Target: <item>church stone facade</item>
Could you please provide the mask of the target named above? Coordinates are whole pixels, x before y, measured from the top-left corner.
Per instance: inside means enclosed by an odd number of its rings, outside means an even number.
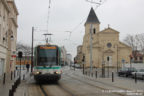
[[[100,23],[97,16],[96,15],[92,7],[89,14],[89,15],[85,24],[85,34],[83,39],[82,50],[82,54],[85,58],[84,63],[83,63],[85,67],[90,67],[90,30],[91,28],[92,38],[92,63],[93,67],[101,68],[103,63],[105,67],[118,68],[122,67],[123,63],[130,63],[130,57],[129,57],[132,52],[132,48],[125,44],[120,41],[119,40],[119,32],[109,27],[101,31],[100,30]],[[92,23],[92,28],[90,27],[91,25]]]

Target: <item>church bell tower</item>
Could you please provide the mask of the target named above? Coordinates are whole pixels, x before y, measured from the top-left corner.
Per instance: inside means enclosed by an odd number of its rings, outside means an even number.
[[[90,26],[92,23],[92,31],[93,35],[99,32],[100,30],[99,31],[100,27],[99,29],[100,23],[97,16],[96,16],[95,12],[93,8],[91,8],[91,9],[86,22],[85,25],[85,33],[86,35],[89,34],[90,30]]]

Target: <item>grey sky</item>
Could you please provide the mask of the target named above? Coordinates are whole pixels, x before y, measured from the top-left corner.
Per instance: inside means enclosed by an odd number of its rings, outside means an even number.
[[[76,46],[82,44],[83,36],[85,31],[84,28],[84,24],[85,22],[91,7],[91,4],[87,2],[84,0],[51,0],[50,18],[49,21],[49,32],[53,33],[52,39],[53,43],[58,44],[61,46],[64,44],[68,52],[72,53],[73,56],[77,55],[76,54]],[[121,40],[128,34],[138,34],[143,33],[144,29],[144,0],[105,0],[104,4],[97,8],[95,11],[101,23],[100,28],[102,30],[108,26],[109,23],[111,27],[120,32],[120,40]],[[17,6],[19,11],[18,24],[19,24],[18,33],[18,41],[31,45],[31,32],[32,26],[37,27],[37,29],[34,36],[36,40],[43,40],[44,38],[43,33],[46,33],[44,32],[39,32],[38,30],[44,30],[46,29],[48,12],[48,6],[49,0],[15,0]],[[73,31],[69,41],[69,33],[64,31]],[[44,41],[35,41],[35,44],[41,43]],[[92,5],[95,10],[96,6],[97,5]],[[77,26],[81,23],[83,23],[79,26]],[[99,1],[97,0],[92,0],[95,1]]]

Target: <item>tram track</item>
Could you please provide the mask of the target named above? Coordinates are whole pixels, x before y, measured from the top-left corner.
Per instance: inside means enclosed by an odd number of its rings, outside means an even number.
[[[74,93],[68,90],[68,89],[63,87],[62,85],[58,83],[59,87],[70,94],[72,95],[69,96],[77,96],[74,94],[73,94]]]
[[[44,96],[49,96],[45,90],[42,86],[41,84],[40,87],[40,88]]]
[[[63,78],[57,83],[55,84],[50,84],[38,85],[34,85],[34,89],[37,89],[37,91],[34,91],[33,95],[31,95],[28,96],[128,96],[127,94],[123,92],[124,93],[116,92],[104,92],[106,89],[106,91],[109,90],[126,90],[112,85],[103,84],[103,86],[102,86],[98,83],[102,83],[103,82],[92,81],[94,80],[90,81],[92,80],[87,81],[85,77],[85,79],[82,79],[80,76],[79,78],[75,75],[64,74]],[[39,92],[40,95],[34,95],[35,94]],[[108,87],[109,85],[109,89]]]
[[[61,84],[57,83],[59,84],[51,85],[52,84],[48,85],[40,85],[40,88],[44,96],[78,96],[72,93],[74,92],[72,92],[66,88],[64,88]]]

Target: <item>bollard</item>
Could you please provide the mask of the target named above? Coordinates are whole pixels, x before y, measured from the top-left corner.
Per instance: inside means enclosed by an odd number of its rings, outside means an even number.
[[[97,70],[95,76],[97,79]]]
[[[15,78],[15,69],[14,71],[14,80]]]
[[[112,72],[112,82],[114,82],[114,72]]]
[[[23,80],[25,80],[25,74],[23,74]]]
[[[12,85],[12,93],[16,92],[15,91],[15,87],[16,86]]]
[[[11,70],[11,81],[13,78],[12,79],[13,76],[13,72]]]
[[[22,78],[19,78],[18,81],[18,86],[20,83],[20,79]]]
[[[19,77],[17,81],[17,85],[18,87],[20,80],[19,82]]]
[[[86,70],[86,74],[87,76],[87,72]]]
[[[18,78],[15,83],[17,89],[18,83]]]
[[[14,96],[14,88],[12,84],[12,88],[10,94],[11,92],[11,96]]]
[[[10,88],[9,92],[9,96],[12,96],[12,92]]]
[[[16,92],[16,87],[17,89],[16,81],[14,84],[14,92]]]
[[[135,72],[135,83],[137,83],[137,74]]]
[[[5,84],[6,73],[4,73],[3,78],[3,84]]]
[[[17,72],[17,77],[19,74],[18,69],[16,72]]]

